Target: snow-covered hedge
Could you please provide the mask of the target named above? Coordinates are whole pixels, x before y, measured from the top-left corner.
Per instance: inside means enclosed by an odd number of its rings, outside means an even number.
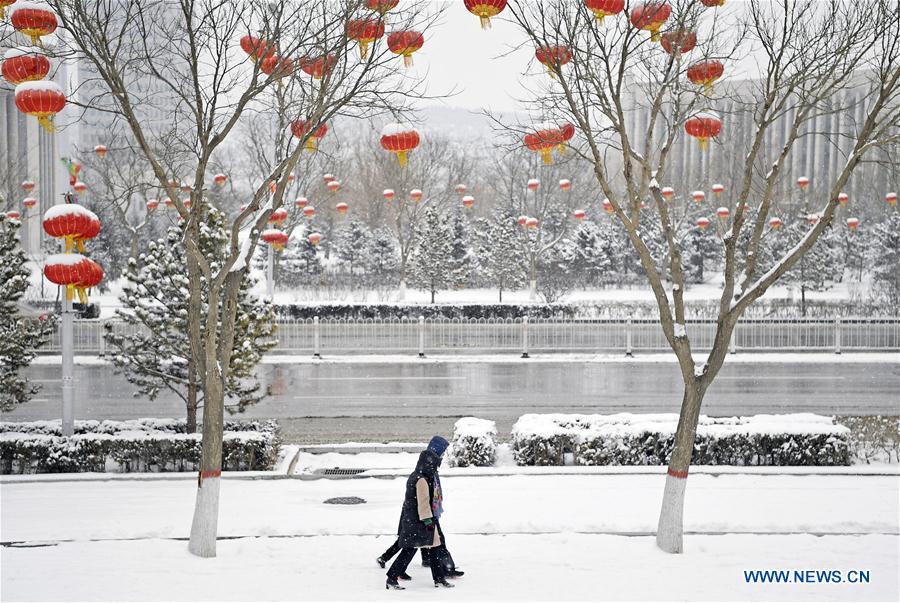
[[[113,472],[173,472],[198,470],[201,453],[201,433],[186,434],[185,421],[173,419],[141,419],[130,421],[75,421],[75,436],[61,437],[60,421],[0,422],[0,473]],[[226,421],[223,445],[223,470],[269,470],[274,467],[280,443],[277,423],[273,421]]]
[[[512,430],[511,447],[518,465],[563,465],[565,453],[572,453],[575,464],[588,465],[656,465],[667,464],[673,445],[677,414],[656,414],[642,415],[623,413],[611,415],[528,414],[519,418]],[[849,428],[835,424],[831,417],[808,414],[793,414],[718,418],[700,416],[692,461],[696,465],[850,465]]]
[[[850,416],[838,417],[836,421],[850,429],[850,447],[851,455],[860,463],[868,464],[873,462],[900,463],[900,416],[877,416]]]
[[[493,466],[496,457],[497,443],[497,431],[495,422],[488,420],[471,417],[463,417],[456,422],[448,453],[450,466],[462,467],[471,466]]]

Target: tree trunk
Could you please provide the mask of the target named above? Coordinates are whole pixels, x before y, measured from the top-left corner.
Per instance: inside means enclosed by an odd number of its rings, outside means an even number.
[[[224,391],[219,373],[214,364],[208,368],[205,383],[203,419],[203,431],[200,473],[198,479],[198,488],[188,550],[193,554],[202,557],[215,557],[221,471],[224,404]]]
[[[502,303],[503,288],[502,285],[500,285],[499,290],[499,303]]]
[[[658,547],[667,553],[681,553],[683,549],[683,512],[685,491],[703,395],[700,385],[696,380],[685,386],[682,406],[675,438],[675,442],[667,473],[656,539]]]
[[[805,284],[801,284],[801,316],[806,318],[806,288]]]

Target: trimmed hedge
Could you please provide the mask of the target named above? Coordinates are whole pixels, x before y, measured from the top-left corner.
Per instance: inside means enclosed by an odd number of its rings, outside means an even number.
[[[0,474],[83,472],[178,472],[199,470],[201,451],[201,433],[186,434],[184,420],[164,419],[141,419],[134,421],[76,421],[74,436],[61,437],[60,421],[15,422],[0,422]],[[274,468],[280,444],[277,423],[273,421],[259,422],[225,421],[222,468],[230,471],[269,470]]]
[[[456,422],[448,453],[449,466],[454,467],[477,466],[482,467],[492,466],[496,460],[497,440],[496,422],[472,417],[463,417]]]
[[[616,415],[523,415],[513,427],[511,445],[517,465],[563,465],[566,452],[571,453],[577,465],[667,465],[673,447],[677,414],[636,415],[624,413]],[[808,414],[760,415],[748,417],[712,418],[701,415],[691,463],[706,465],[764,465],[787,466],[806,465],[825,466],[850,464],[849,428],[833,423],[832,418]]]

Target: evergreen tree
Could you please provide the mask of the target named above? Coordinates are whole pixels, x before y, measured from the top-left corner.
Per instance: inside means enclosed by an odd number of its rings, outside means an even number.
[[[718,263],[717,259],[721,256],[722,244],[716,232],[714,224],[710,224],[705,230],[695,225],[689,225],[681,237],[681,249],[683,258],[686,283],[703,283],[708,275],[708,269],[713,269]],[[750,228],[743,228],[742,236],[746,230],[750,232]]]
[[[318,285],[322,281],[324,269],[321,254],[316,246],[312,245],[308,240],[306,231],[301,231],[299,237],[296,230],[276,262],[276,276],[280,276],[280,281],[284,286],[293,288]]]
[[[516,218],[507,211],[498,208],[492,214],[485,233],[481,239],[482,243],[480,251],[482,270],[485,279],[489,284],[498,288],[500,302],[502,303],[504,290],[519,288],[526,283],[526,266],[524,262],[526,250]]]
[[[571,238],[565,241],[562,250],[563,256],[568,259],[575,283],[585,286],[597,286],[614,267],[608,247],[609,239],[603,236],[601,227],[593,221],[583,221],[576,228]]]
[[[546,303],[554,303],[560,300],[571,291],[575,284],[575,281],[569,259],[564,254],[561,247],[557,246],[550,249],[539,258],[537,263],[538,285],[538,291]]]
[[[399,259],[396,238],[391,230],[385,226],[373,232],[370,250],[365,263],[365,269],[375,286],[389,286],[395,283],[399,266]]]
[[[889,218],[874,227],[872,235],[873,243],[870,247],[871,261],[873,268],[873,282],[876,293],[881,297],[893,308],[900,307],[900,213],[891,210]]]
[[[337,231],[335,236],[334,251],[340,261],[347,266],[350,277],[351,287],[357,284],[354,274],[355,269],[359,269],[363,277],[358,284],[365,285],[366,281],[365,267],[372,243],[372,233],[360,220],[353,218]]]
[[[801,299],[801,315],[806,316],[806,293],[812,291],[824,291],[840,280],[844,269],[844,260],[839,239],[840,235],[831,226],[801,258],[794,267],[781,278],[783,283],[800,291]],[[797,218],[777,232],[777,238],[774,244],[775,257],[781,257],[797,244],[810,228],[804,218]]]
[[[470,230],[467,220],[460,205],[456,205],[452,215],[452,249],[451,254],[454,266],[453,270],[457,280],[456,287],[463,287],[467,285],[474,270],[474,263],[470,251]]]
[[[29,285],[25,254],[18,240],[17,233],[20,227],[20,221],[9,219],[4,213],[0,213],[0,410],[8,411],[25,402],[38,390],[38,386],[20,377],[20,371],[28,366],[35,356],[35,349],[46,342],[55,325],[55,320],[22,317],[19,312],[19,303]]]
[[[416,243],[410,262],[410,281],[414,286],[429,291],[431,295],[431,302],[434,303],[436,292],[454,287],[460,279],[455,271],[457,266],[452,254],[453,231],[450,225],[434,206],[430,206],[424,212],[416,234]]]
[[[151,243],[147,253],[141,255],[133,269],[125,272],[127,282],[120,299],[123,309],[116,311],[126,326],[122,331],[107,330],[105,335],[109,350],[105,355],[128,381],[138,387],[137,393],[155,399],[161,389],[168,389],[184,401],[187,412],[188,432],[196,431],[196,413],[203,400],[202,383],[198,376],[196,360],[192,357],[188,335],[188,283],[182,227],[176,226],[169,229],[165,238]],[[227,408],[236,412],[243,411],[246,406],[256,403],[266,395],[253,373],[263,354],[274,346],[274,312],[269,302],[258,300],[249,292],[255,281],[248,275],[241,284],[229,376],[225,384]],[[226,257],[228,240],[224,216],[217,210],[210,207],[201,226],[200,248],[213,265]],[[201,316],[206,317],[206,308],[201,308]]]

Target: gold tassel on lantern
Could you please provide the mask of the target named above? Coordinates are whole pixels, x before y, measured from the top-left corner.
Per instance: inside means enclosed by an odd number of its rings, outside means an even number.
[[[399,165],[401,168],[406,166],[408,160],[406,151],[399,151],[396,153],[398,159]]]
[[[317,149],[317,138],[311,135],[307,140],[305,144],[305,148],[309,151],[315,153]]]
[[[540,151],[542,158],[544,164],[547,165],[552,164],[552,147],[550,148],[545,148]]]
[[[404,53],[403,57],[404,65],[405,68],[409,68],[413,66],[414,63],[412,53]]]

